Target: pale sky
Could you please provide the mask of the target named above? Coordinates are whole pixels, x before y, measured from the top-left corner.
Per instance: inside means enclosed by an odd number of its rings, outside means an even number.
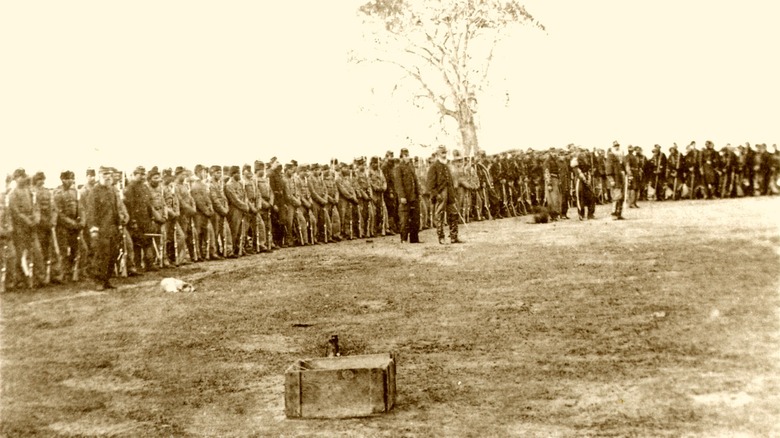
[[[426,128],[436,119],[409,104],[408,80],[393,93],[402,75],[394,68],[348,64],[347,51],[365,46],[356,1],[327,2],[187,1],[30,1],[0,2],[0,143],[3,149],[1,171],[6,173],[18,166],[47,172],[47,186],[57,186],[60,170],[71,169],[80,177],[87,166],[112,165],[127,170],[139,165],[241,164],[276,156],[285,161],[326,162],[332,157],[347,161],[358,155],[377,155],[409,145],[443,143],[454,148],[455,140]],[[706,1],[532,0],[525,2],[530,12],[547,27],[547,33],[527,27],[513,30],[496,51],[489,90],[480,98],[478,123],[481,147],[491,153],[513,148],[560,146],[573,142],[588,147],[605,147],[614,139],[647,147],[713,140],[718,147],[726,143],[780,143],[778,60],[780,3],[769,1]]]

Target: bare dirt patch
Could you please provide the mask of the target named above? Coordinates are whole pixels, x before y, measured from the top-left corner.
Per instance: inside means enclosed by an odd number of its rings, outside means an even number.
[[[780,233],[777,198],[702,202],[644,203],[623,222],[611,222],[600,208],[595,221],[529,225],[525,218],[475,223],[462,228],[465,246],[439,245],[433,231],[422,232],[423,245],[402,245],[393,237],[293,249],[212,264],[201,264],[138,279],[120,281],[120,290],[100,295],[81,295],[82,288],[58,288],[2,295],[2,416],[0,434],[10,436],[410,436],[780,436],[780,373],[777,360],[780,349]],[[331,334],[339,334],[343,355],[395,351],[398,357],[398,395],[396,409],[384,416],[329,421],[285,419],[283,371],[297,359],[323,356]],[[172,275],[197,284],[195,294],[164,294],[157,289],[160,277]]]

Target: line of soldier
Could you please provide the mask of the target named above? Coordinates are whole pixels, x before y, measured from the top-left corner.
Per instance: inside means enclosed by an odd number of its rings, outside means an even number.
[[[161,170],[138,167],[129,176],[114,168],[87,169],[85,184],[76,188],[74,172],[65,171],[60,174],[61,185],[53,190],[44,187],[46,176],[39,172],[30,178],[22,168],[10,175],[0,208],[0,236],[3,262],[1,287],[12,289],[78,281],[86,276],[96,279],[98,289],[111,288],[111,276],[132,276],[166,267],[266,252],[293,246],[312,245],[399,233],[398,208],[393,172],[398,161],[389,150],[383,158],[359,158],[348,164],[333,160],[328,164],[299,165],[294,160],[284,166],[273,157],[267,164],[256,160],[253,166],[195,166],[192,171],[183,167]],[[525,215],[544,205],[553,219],[568,219],[568,208],[576,208],[580,220],[594,218],[596,204],[615,202],[611,214],[620,220],[624,199],[630,207],[638,207],[637,200],[726,197],[764,195],[776,190],[779,156],[777,149],[771,155],[762,144],[754,152],[749,145],[715,151],[711,141],[699,152],[692,141],[683,156],[674,144],[667,159],[657,144],[650,159],[645,157],[639,147],[630,147],[624,157],[617,142],[608,150],[574,147],[509,152],[488,156],[482,151],[474,157],[462,157],[455,150],[449,163],[456,192],[458,223]],[[426,184],[420,184],[420,229],[434,227],[434,206]],[[436,157],[412,160],[419,181],[426,181],[429,167]]]

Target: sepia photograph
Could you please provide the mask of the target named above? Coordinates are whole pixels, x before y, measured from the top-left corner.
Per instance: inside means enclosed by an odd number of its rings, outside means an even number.
[[[780,42],[780,4],[762,0],[737,2],[589,0],[351,0],[334,2],[36,0],[0,2],[0,171],[4,179],[0,216],[0,437],[780,437]]]

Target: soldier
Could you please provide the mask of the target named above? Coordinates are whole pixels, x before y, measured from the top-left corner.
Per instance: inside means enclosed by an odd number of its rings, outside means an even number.
[[[342,162],[341,167],[341,173],[339,177],[336,181],[339,195],[339,215],[341,219],[341,237],[345,239],[352,240],[354,237],[354,232],[353,223],[354,219],[353,212],[357,208],[358,202],[357,195],[350,179],[350,168]]]
[[[114,266],[118,253],[120,220],[116,194],[113,187],[113,178],[111,169],[107,167],[100,167],[100,183],[91,189],[87,199],[86,218],[86,225],[89,231],[93,245],[92,249],[94,253],[93,261],[94,265],[92,270],[98,291],[115,288],[110,282],[110,278],[114,270]],[[132,209],[136,209],[136,198],[142,198],[144,194],[135,192],[143,182],[135,178],[135,184],[130,192],[133,196]],[[140,169],[136,169],[136,176],[141,175]]]
[[[714,148],[713,142],[709,140],[705,142],[705,148],[701,153],[700,162],[706,200],[717,196],[718,181],[720,169],[719,157],[718,153]]]
[[[725,147],[721,148],[720,155],[720,167],[719,172],[721,176],[720,179],[719,196],[722,198],[729,198],[734,197],[735,176],[737,168],[737,156],[733,151],[731,145],[727,144]]]
[[[685,175],[686,183],[689,184],[689,195],[690,199],[694,199],[697,195],[699,185],[701,184],[699,176],[700,172],[700,159],[695,141],[692,141],[686,148],[686,154],[684,157],[684,163],[686,172]]]
[[[177,220],[178,226],[181,229],[184,236],[184,247],[187,253],[189,261],[194,262],[199,260],[195,251],[198,246],[195,231],[195,223],[196,207],[195,202],[191,194],[190,186],[187,182],[190,172],[181,166],[177,166],[174,172],[175,184],[173,189],[176,195],[179,206],[179,216]]]
[[[342,240],[344,237],[342,233],[342,223],[339,208],[339,202],[340,198],[339,189],[335,180],[334,172],[329,165],[322,166],[323,182],[325,186],[328,197],[328,209],[330,213],[331,227],[330,238],[337,242]]]
[[[63,171],[60,175],[61,185],[54,191],[54,202],[58,212],[56,225],[58,244],[61,256],[62,270],[63,274],[60,280],[66,282],[78,278],[78,274],[73,275],[78,268],[76,264],[79,255],[80,241],[85,223],[85,216],[83,212],[82,203],[78,190],[74,187],[75,175],[72,171]]]
[[[395,185],[395,191],[399,205],[400,239],[403,244],[408,238],[410,243],[421,243],[419,240],[419,203],[420,189],[414,166],[413,166],[410,158],[408,149],[402,148],[399,155],[400,161],[394,168],[393,180]]]
[[[16,263],[16,280],[27,278],[29,288],[36,288],[43,284],[45,271],[44,262],[37,236],[37,228],[41,220],[41,215],[35,192],[31,187],[31,179],[23,169],[17,169],[14,174],[16,186],[9,195],[8,208],[11,217],[13,233],[12,237],[17,258]]]
[[[144,167],[140,166],[134,170],[131,180],[124,189],[124,202],[127,208],[129,215],[128,231],[133,242],[134,264],[138,270],[143,266],[148,271],[154,271],[158,269],[154,262],[154,248],[151,234],[157,232],[157,227],[152,217],[152,195],[150,187],[146,183],[146,171]]]
[[[242,255],[242,248],[244,248],[245,225],[244,220],[250,212],[249,206],[246,201],[246,193],[241,178],[241,169],[237,166],[229,166],[229,175],[230,179],[225,183],[224,194],[227,200],[228,208],[227,220],[232,238],[231,245],[232,249],[232,253],[226,253],[226,257],[231,258],[236,258]]]
[[[288,235],[287,224],[292,221],[288,217],[288,210],[287,206],[288,198],[287,190],[281,164],[273,157],[269,164],[269,183],[274,201],[272,205],[272,211],[271,215],[274,245],[278,247],[285,247],[289,240],[285,243],[285,239]],[[291,229],[288,234],[291,236]]]
[[[557,219],[561,214],[562,201],[561,196],[561,188],[556,148],[550,148],[546,155],[543,165],[544,179],[546,190],[544,196],[548,207],[550,211],[550,216],[553,221]]]
[[[306,244],[305,232],[306,222],[303,212],[303,205],[299,193],[296,189],[294,177],[295,171],[298,163],[294,160],[284,167],[284,179],[287,213],[286,217],[287,223],[285,224],[286,230],[285,242],[287,246],[304,245]]]
[[[606,174],[608,179],[608,183],[611,191],[611,196],[614,202],[612,214],[616,220],[620,220],[624,219],[622,215],[624,197],[626,186],[626,169],[625,160],[620,150],[620,146],[618,142],[614,140],[612,148],[607,154],[606,165]]]
[[[604,150],[594,148],[593,155],[593,163],[592,167],[594,183],[594,187],[599,205],[611,202],[610,194],[608,188],[606,173],[606,158]]]
[[[574,195],[579,220],[590,219],[595,219],[596,197],[591,185],[592,178],[591,174],[592,170],[588,156],[588,152],[584,149],[580,149],[579,153],[574,153],[570,163],[574,179]]]
[[[569,205],[572,199],[572,193],[573,189],[572,185],[570,163],[571,158],[574,153],[574,145],[570,144],[568,147],[568,152],[562,151],[558,156],[558,168],[561,187],[560,191],[561,195],[561,219],[568,220],[568,211]]]
[[[763,196],[770,195],[770,181],[773,162],[773,156],[768,152],[766,144],[757,144],[757,151],[754,155],[753,164],[754,176],[754,180],[757,187],[759,196]]]
[[[493,215],[491,211],[491,200],[495,198],[494,192],[493,181],[491,177],[489,168],[490,163],[484,152],[485,151],[480,151],[478,158],[475,164],[475,168],[479,182],[478,198],[477,207],[479,220],[486,216],[488,220],[493,220]]]
[[[652,159],[648,161],[649,165],[652,186],[654,190],[656,201],[663,201],[665,198],[665,193],[664,189],[667,161],[666,155],[661,150],[661,146],[658,144],[654,144]]]
[[[316,218],[313,212],[313,202],[310,191],[308,187],[309,169],[309,165],[304,165],[296,169],[294,176],[295,189],[301,200],[301,212],[304,218],[301,230],[304,235],[307,242],[312,245],[317,244],[315,235],[317,227]]]
[[[124,174],[115,168],[109,168],[112,173],[113,188],[116,198],[120,224],[119,233],[119,266],[117,266],[120,276],[137,276],[138,272],[135,263],[135,256],[133,250],[133,243],[129,233],[126,232],[130,218],[129,213],[123,199],[124,195],[123,187],[125,187]]]
[[[273,226],[271,216],[274,204],[274,199],[269,180],[266,176],[266,167],[265,163],[256,160],[254,164],[255,177],[255,181],[258,193],[258,231],[260,235],[260,243],[257,248],[261,253],[279,248],[273,242],[272,230]]]
[[[387,210],[388,222],[388,227],[391,233],[394,234],[398,233],[398,229],[397,200],[392,179],[393,175],[393,169],[396,164],[396,160],[393,155],[393,151],[387,151],[384,159],[381,165],[382,172],[388,187],[384,194],[384,203]]]
[[[213,254],[212,258],[220,259],[228,256],[228,243],[226,237],[225,224],[229,211],[229,207],[227,199],[224,192],[224,185],[222,167],[218,165],[212,165],[210,169],[209,193],[213,209],[215,214],[211,216],[211,223],[214,234],[214,239],[209,253]]]
[[[373,237],[369,231],[369,222],[373,219],[369,212],[369,206],[371,198],[371,186],[366,172],[365,163],[365,159],[362,157],[354,161],[355,169],[353,176],[353,186],[355,190],[358,201],[357,210],[358,213],[356,219],[358,226],[356,231],[361,238],[366,237]]]
[[[44,187],[46,178],[44,172],[37,172],[32,179],[33,186],[31,190],[35,191],[41,217],[40,221],[36,227],[37,238],[40,246],[45,265],[41,266],[45,275],[43,284],[53,283],[54,284],[61,284],[62,271],[61,270],[60,252],[57,244],[56,235],[57,211],[53,196],[53,191]]]
[[[253,172],[253,167],[246,163],[242,168],[242,182],[246,197],[246,201],[249,211],[244,218],[244,231],[243,236],[250,240],[244,247],[245,253],[257,253],[261,252],[260,243],[260,233],[264,231],[264,226],[261,225],[262,219],[259,215],[258,209],[260,203],[257,185]],[[263,231],[259,230],[263,227]]]
[[[213,229],[209,232],[210,225],[214,219],[215,211],[214,211],[208,179],[208,171],[205,165],[195,165],[194,174],[191,178],[190,193],[193,199],[196,212],[194,218],[194,233],[197,239],[197,245],[198,261],[205,260],[220,259],[221,257],[213,251],[214,241],[210,236],[213,232]]]
[[[439,244],[445,244],[444,227],[444,221],[448,222],[449,228],[450,240],[452,244],[464,243],[458,239],[458,214],[456,204],[456,194],[452,175],[447,163],[446,155],[447,151],[446,146],[440,145],[437,149],[436,154],[437,158],[429,168],[427,176],[427,182],[434,206],[434,220],[436,227]]]
[[[679,199],[684,179],[684,173],[683,175],[684,168],[683,164],[684,158],[678,150],[676,142],[670,149],[669,157],[667,161],[667,170],[666,174],[667,178],[667,183],[671,189],[671,196],[673,200]]]
[[[426,184],[420,184],[419,189],[419,212],[421,217],[420,222],[420,229],[425,230],[429,228],[433,225],[433,210],[431,200],[431,195]],[[427,176],[427,170],[432,158],[427,160],[414,157],[414,165],[416,176],[418,181],[425,181]]]
[[[314,233],[314,237],[317,242],[325,243],[329,243],[332,224],[330,218],[328,196],[326,187],[321,175],[320,166],[314,163],[311,167],[311,174],[307,179],[308,188],[312,201],[311,210],[314,216],[317,227]]]
[[[637,169],[635,173],[636,183],[636,199],[646,201],[647,199],[648,178],[647,177],[648,161],[639,145],[634,148],[634,157],[635,155]]]
[[[174,174],[172,168],[167,168],[162,170],[161,190],[164,204],[165,218],[165,222],[161,228],[161,233],[164,233],[163,240],[165,243],[165,248],[161,248],[163,255],[163,262],[166,267],[172,264],[177,267],[180,265],[180,251],[185,247],[182,234],[178,229],[178,225],[181,214],[181,208],[179,202],[179,198],[176,193],[176,187]]]
[[[152,238],[152,246],[156,262],[161,266],[168,266],[167,258],[165,254],[166,250],[166,233],[167,213],[161,175],[159,170],[156,166],[151,168],[147,176],[151,197],[151,215],[153,222],[153,230],[149,233]]]
[[[641,184],[641,174],[642,170],[640,161],[636,154],[638,150],[629,144],[625,163],[628,182],[628,208],[640,208],[637,204],[638,194]]]
[[[13,266],[16,258],[12,240],[13,234],[13,228],[8,205],[12,179],[9,174],[6,180],[6,187],[0,198],[0,292],[4,292],[15,287],[16,283],[16,272]]]

